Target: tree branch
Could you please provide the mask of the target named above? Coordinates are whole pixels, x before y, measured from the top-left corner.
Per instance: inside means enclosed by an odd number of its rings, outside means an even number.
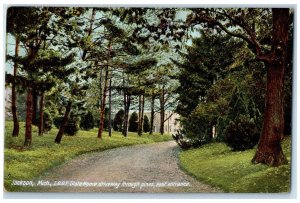
[[[174,112],[172,113],[163,121],[164,123],[168,120],[173,116]]]
[[[201,18],[203,21],[211,24],[216,25],[227,34],[231,36],[236,37],[242,39],[248,43],[249,45],[254,47],[256,54],[256,58],[261,61],[268,62],[271,60],[269,55],[262,53],[261,45],[259,43],[256,38],[256,37],[255,33],[248,28],[245,23],[243,23],[238,20],[237,20],[224,11],[225,12],[220,12],[213,10],[209,9],[205,9],[206,11],[213,12],[217,14],[221,15],[232,21],[240,27],[246,32],[249,37],[246,36],[240,33],[238,33],[231,31],[227,28],[220,22],[216,20],[210,16],[203,14]]]

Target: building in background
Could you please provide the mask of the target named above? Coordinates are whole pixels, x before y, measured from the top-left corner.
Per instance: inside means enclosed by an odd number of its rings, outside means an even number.
[[[12,92],[11,87],[5,87],[5,119],[8,120],[12,120],[11,102]]]
[[[165,114],[165,119],[167,119],[164,123],[164,132],[170,134],[176,133],[176,132],[180,127],[179,116],[180,118],[179,114],[173,113],[175,112],[166,111]],[[155,113],[154,115],[153,132],[159,133],[160,131],[160,113]],[[147,111],[144,113],[149,119],[150,122],[151,114],[151,113]]]

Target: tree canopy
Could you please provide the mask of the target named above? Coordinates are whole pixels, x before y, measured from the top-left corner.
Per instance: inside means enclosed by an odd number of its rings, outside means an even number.
[[[44,115],[61,121],[55,142],[60,143],[68,123],[73,123],[74,130],[79,125],[84,129],[98,128],[97,137],[101,139],[105,129],[112,136],[112,130],[119,131],[126,137],[129,131],[134,131],[140,136],[145,133],[153,134],[155,120],[159,120],[159,133],[165,134],[165,127],[175,114],[179,114],[180,132],[177,136],[178,143],[186,142],[185,146],[198,146],[214,140],[225,141],[229,132],[237,136],[248,135],[255,138],[253,143],[244,145],[251,147],[258,146],[253,162],[276,166],[287,163],[280,144],[284,134],[291,132],[291,101],[293,33],[293,10],[288,8],[134,8],[127,7],[117,8],[94,7],[9,7],[7,11],[7,41],[14,46],[14,53],[6,51],[6,86],[12,89],[12,102],[11,107],[14,125],[14,136],[19,134],[17,109],[25,109],[25,146],[32,145],[32,125],[39,122],[39,135],[43,135]],[[26,97],[26,103],[21,104],[19,97]],[[257,131],[261,131],[260,140],[256,139]],[[230,146],[237,146],[231,142],[242,139],[231,139]],[[239,131],[235,131],[233,126],[239,126]],[[150,117],[146,116],[145,112],[150,112]],[[13,48],[8,44],[6,50]]]

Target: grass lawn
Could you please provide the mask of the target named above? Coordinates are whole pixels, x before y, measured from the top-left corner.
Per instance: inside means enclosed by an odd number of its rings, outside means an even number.
[[[269,193],[288,192],[290,191],[291,177],[291,139],[287,138],[282,143],[284,152],[289,162],[289,164],[278,167],[270,167],[260,164],[252,164],[250,160],[254,157],[255,149],[242,152],[233,152],[223,143],[214,143],[206,145],[200,148],[184,151],[180,153],[180,164],[183,170],[184,170],[198,179],[209,184],[220,187],[227,192],[252,193]]]
[[[20,123],[20,130],[19,137],[11,137],[13,125],[13,122],[6,122],[5,127],[4,171],[4,185],[7,191],[22,191],[21,187],[11,185],[13,180],[33,180],[37,178],[46,171],[81,154],[94,151],[102,151],[107,149],[136,144],[145,144],[164,141],[172,140],[172,136],[168,135],[153,134],[153,135],[146,134],[139,136],[135,133],[128,133],[128,137],[124,137],[118,132],[114,132],[110,138],[107,132],[104,132],[102,140],[97,138],[97,133],[98,129],[94,129],[89,131],[79,131],[76,136],[63,136],[61,144],[55,144],[54,140],[58,130],[54,127],[50,132],[45,134],[42,136],[38,136],[38,131],[36,127],[33,127],[33,133],[32,146],[29,148],[23,148],[24,138],[24,123]]]

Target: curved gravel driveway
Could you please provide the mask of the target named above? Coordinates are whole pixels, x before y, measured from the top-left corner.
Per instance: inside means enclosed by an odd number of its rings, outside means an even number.
[[[175,141],[170,141],[166,142],[117,148],[100,152],[89,153],[78,157],[70,161],[51,170],[40,178],[39,186],[35,188],[37,191],[50,192],[222,192],[221,190],[202,183],[196,180],[182,171],[178,165],[178,155],[179,149]]]

